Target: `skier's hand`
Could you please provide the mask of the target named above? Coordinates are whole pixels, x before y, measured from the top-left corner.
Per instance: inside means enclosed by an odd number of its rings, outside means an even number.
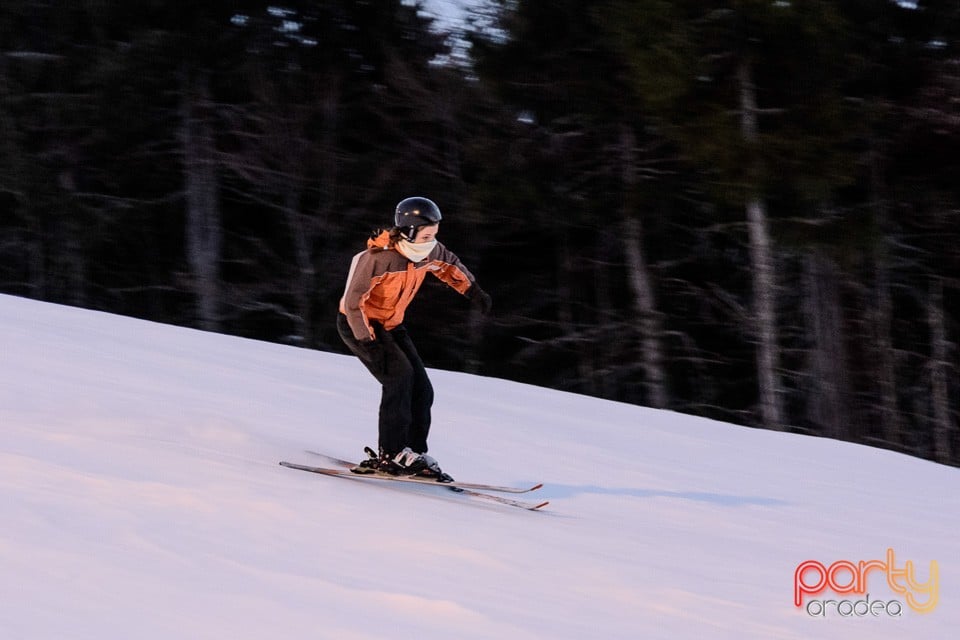
[[[383,372],[385,365],[385,356],[382,341],[374,338],[366,338],[358,342],[362,353],[357,353],[365,363],[372,370]]]
[[[472,307],[480,311],[481,314],[486,315],[489,313],[492,307],[492,298],[484,291],[480,288],[478,284],[475,283],[467,292],[467,297],[470,301]]]

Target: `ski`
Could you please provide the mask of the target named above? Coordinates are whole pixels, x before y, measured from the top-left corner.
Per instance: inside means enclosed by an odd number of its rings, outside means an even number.
[[[521,494],[535,491],[543,487],[542,483],[520,488],[494,485],[490,484],[454,481],[449,483],[439,483],[435,480],[413,476],[393,476],[382,474],[352,474],[356,475],[368,475],[382,479],[432,485],[443,484],[443,486],[482,491],[491,491],[501,493]],[[307,453],[325,458],[338,466],[349,469],[355,467],[357,463],[345,460],[314,451],[307,451]]]
[[[457,483],[440,483],[431,480],[376,474],[356,474],[345,468],[331,468],[303,465],[282,460],[279,464],[286,467],[334,477],[340,477],[363,481],[364,480],[376,480],[406,484],[414,484],[432,486],[448,489],[462,495],[532,511],[536,511],[547,505],[548,501],[538,503],[521,501],[502,496],[486,493],[462,486]]]

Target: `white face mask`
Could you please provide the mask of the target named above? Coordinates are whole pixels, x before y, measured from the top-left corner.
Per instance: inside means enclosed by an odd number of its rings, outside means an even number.
[[[413,262],[419,262],[427,258],[437,244],[437,240],[432,240],[428,242],[420,243],[414,243],[405,239],[401,239],[396,243],[396,247],[399,252]]]

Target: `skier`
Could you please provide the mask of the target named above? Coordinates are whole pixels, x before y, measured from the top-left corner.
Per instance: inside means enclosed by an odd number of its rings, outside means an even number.
[[[435,459],[428,455],[427,438],[430,426],[433,389],[422,361],[403,323],[405,312],[429,272],[463,295],[485,315],[491,308],[491,298],[479,287],[474,277],[455,255],[436,239],[442,215],[437,205],[425,197],[409,197],[399,202],[395,210],[393,228],[377,233],[367,241],[367,249],[354,257],[351,263],[337,321],[338,332],[346,345],[383,386],[379,411],[379,450],[352,470],[358,473],[384,472],[393,475],[421,475],[447,482],[454,480],[442,471]]]

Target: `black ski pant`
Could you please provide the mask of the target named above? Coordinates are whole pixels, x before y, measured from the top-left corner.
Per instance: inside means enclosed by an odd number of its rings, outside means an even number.
[[[338,332],[345,344],[361,361],[382,386],[382,392],[379,413],[379,448],[390,454],[395,454],[407,447],[419,453],[426,453],[434,393],[424,365],[407,331],[402,325],[389,331],[379,324],[373,324],[377,340],[363,343],[355,338],[344,314],[339,312],[337,322]]]

